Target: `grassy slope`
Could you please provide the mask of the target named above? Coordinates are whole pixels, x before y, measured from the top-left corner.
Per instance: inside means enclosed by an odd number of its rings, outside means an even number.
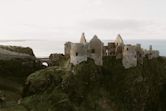
[[[67,67],[53,67],[43,70],[37,72],[30,75],[27,80],[27,84],[24,89],[24,95],[25,97],[22,104],[27,110],[44,111],[106,111],[165,111],[166,95],[166,59],[164,58],[159,58],[148,61],[150,60],[145,59],[143,65],[138,65],[137,67],[128,69],[124,69],[121,63],[121,60],[115,60],[115,58],[109,57],[104,57],[104,66],[100,67],[95,65],[92,60],[87,61],[89,62],[84,62],[74,67],[68,64]]]
[[[41,67],[40,63],[35,62],[35,60],[31,59],[13,59],[11,60],[0,60],[0,91],[3,93],[0,93],[0,96],[4,95],[5,93],[6,97],[6,103],[5,107],[10,107],[15,106],[19,98],[21,98],[22,91],[25,80],[27,76],[37,70],[41,69]],[[0,110],[2,110],[1,108]]]

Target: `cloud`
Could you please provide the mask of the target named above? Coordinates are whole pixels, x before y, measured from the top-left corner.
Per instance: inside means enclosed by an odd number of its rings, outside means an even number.
[[[140,20],[124,19],[95,19],[93,20],[92,20],[81,22],[81,25],[83,29],[94,30],[97,32],[97,31],[102,32],[102,31],[105,32],[122,33],[139,35],[137,34],[143,35],[147,35],[151,36],[156,35],[166,35],[165,28],[166,30],[166,25],[165,23],[161,23],[152,21]]]

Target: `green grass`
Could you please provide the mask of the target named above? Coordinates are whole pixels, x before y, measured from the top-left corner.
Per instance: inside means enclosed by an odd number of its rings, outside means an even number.
[[[37,111],[100,111],[165,111],[166,102],[166,59],[161,57],[152,60],[144,59],[144,64],[133,68],[128,69],[124,69],[122,65],[121,60],[117,60],[113,57],[103,57],[104,63],[103,67],[95,65],[93,61],[89,59],[87,62],[83,62],[77,66],[73,66],[68,63],[70,62],[64,62],[58,67],[52,67],[42,70],[36,72],[30,75],[27,79],[27,83],[24,88],[24,92],[23,93],[24,97],[22,105],[27,109]]]

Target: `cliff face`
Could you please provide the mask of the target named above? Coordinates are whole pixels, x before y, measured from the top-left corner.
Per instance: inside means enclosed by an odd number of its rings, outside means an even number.
[[[65,66],[53,67],[43,70],[37,72],[30,75],[27,79],[24,89],[23,94],[24,98],[21,104],[26,108],[24,109],[39,111],[47,111],[45,110],[54,111],[165,111],[166,109],[166,63],[166,59],[161,57],[155,59],[149,60],[145,58],[143,65],[139,65],[134,68],[126,69],[122,66],[121,61],[111,57],[104,57],[104,66],[102,67],[96,66],[92,59],[87,61],[89,62],[84,62],[76,66],[73,66],[66,62]]]
[[[38,62],[34,54],[32,49],[27,47],[8,46],[2,46],[1,44],[0,49],[0,75],[7,76],[20,76],[24,77],[33,72],[37,70],[37,69],[41,69],[42,65],[41,64],[39,60]]]
[[[0,100],[3,98],[1,97],[5,95],[5,99],[6,105],[2,104],[2,100],[0,103],[0,110],[3,111],[9,111],[7,110],[9,109],[5,110],[1,108],[5,106],[5,108],[11,106],[15,105],[17,101],[20,97],[20,93],[21,93],[24,82],[27,76],[32,73],[43,68],[40,62],[38,61],[37,60],[34,55],[32,49],[28,48],[17,47],[13,46],[0,46]],[[15,110],[11,108],[12,111]],[[17,107],[16,110],[17,111]]]
[[[32,49],[28,47],[24,47],[12,46],[6,46],[0,45],[0,60],[9,60],[15,58],[33,58],[34,60],[35,56]]]

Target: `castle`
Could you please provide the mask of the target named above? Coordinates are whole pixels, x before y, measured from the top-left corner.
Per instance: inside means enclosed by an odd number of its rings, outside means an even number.
[[[151,59],[159,57],[159,51],[157,50],[153,50],[151,44],[149,50],[144,50],[146,49],[141,48],[141,44],[132,45],[130,44],[125,44],[120,34],[117,36],[114,42],[109,42],[106,47],[103,42],[95,35],[88,43],[86,40],[84,32],[82,35],[79,43],[66,42],[65,45],[64,51],[65,55],[70,57],[70,63],[73,63],[71,64],[76,65],[84,61],[87,61],[88,57],[89,58],[93,59],[96,65],[98,65],[102,66],[103,64],[103,56],[115,56],[117,60],[118,59],[121,59],[122,61],[123,66],[127,69],[132,67],[136,67],[138,63],[139,64],[143,64],[143,58],[146,57],[149,59]]]

